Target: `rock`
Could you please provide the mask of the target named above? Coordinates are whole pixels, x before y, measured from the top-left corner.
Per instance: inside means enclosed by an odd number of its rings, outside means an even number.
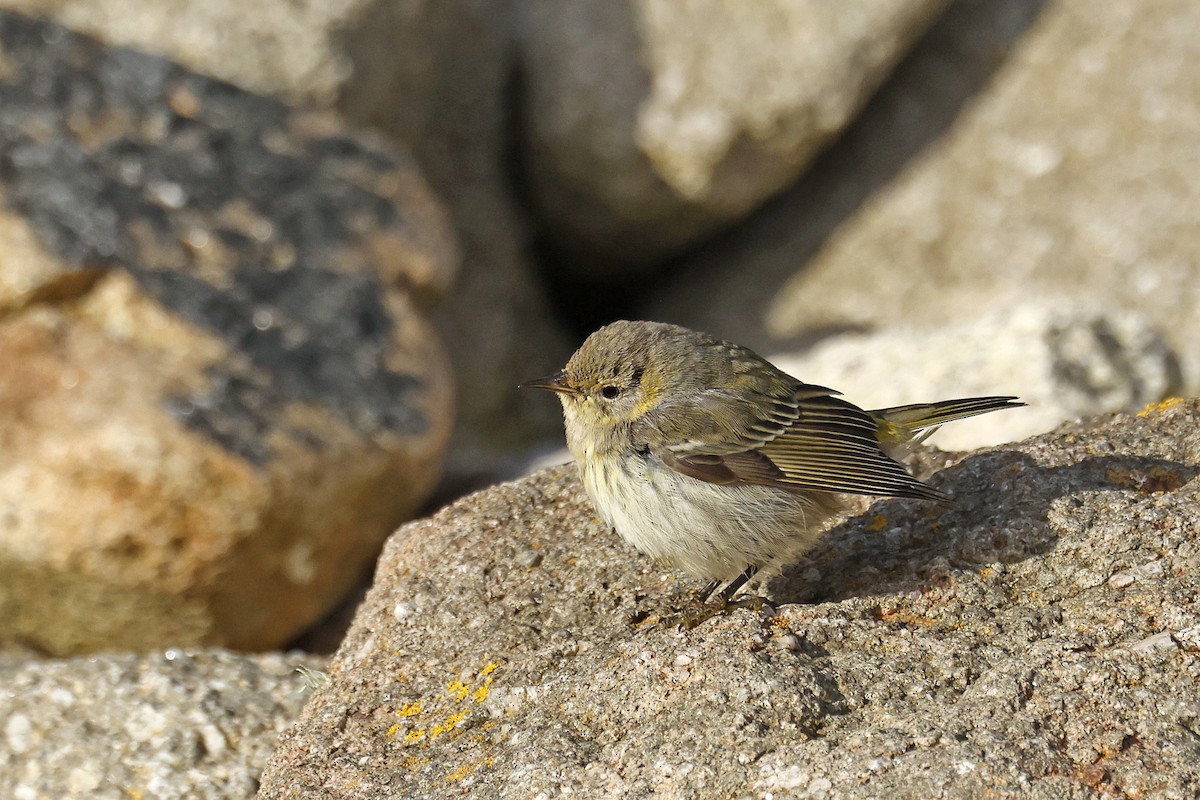
[[[378,127],[409,143],[429,180],[446,203],[461,244],[462,266],[452,293],[434,311],[431,318],[451,354],[461,403],[446,467],[450,480],[484,485],[515,473],[509,453],[533,440],[560,434],[558,420],[545,414],[541,399],[516,388],[522,380],[554,371],[570,354],[570,345],[552,315],[529,248],[526,213],[513,196],[511,155],[512,9],[510,0],[440,0],[425,3],[377,4],[378,20],[361,19],[342,45],[356,62],[354,78],[346,82],[337,106],[352,119]]]
[[[1039,305],[1033,302],[940,328],[894,327],[867,334],[849,334],[825,340],[806,353],[771,358],[780,368],[811,383],[835,388],[856,404],[874,408],[959,397],[998,394],[1016,395],[1029,405],[1016,413],[979,416],[941,429],[934,440],[943,449],[965,450],[1017,440],[1050,430],[1064,421],[1111,411],[1133,412],[1182,391],[1179,360],[1160,332],[1142,314]]]
[[[1200,715],[1200,655],[1192,633],[1200,619],[1200,479],[1200,400],[1188,400],[1064,429],[998,450],[978,452],[931,478],[958,499],[953,509],[916,501],[882,500],[830,531],[814,551],[767,586],[774,613],[739,610],[684,632],[651,624],[656,614],[684,600],[692,583],[644,560],[598,523],[570,466],[471,495],[430,519],[407,524],[389,540],[360,614],[330,667],[331,683],[310,701],[265,770],[260,799],[308,797],[552,796],[744,797],[787,792],[831,797],[976,796],[1083,797],[1092,792],[1186,798],[1200,780],[1200,740],[1191,731]],[[1117,573],[1137,576],[1122,588],[1110,580]],[[1164,632],[1161,647],[1137,644]]]
[[[852,12],[825,3],[783,0],[752,5],[706,0],[684,3],[656,0],[628,3],[525,0],[522,17],[524,151],[532,196],[552,236],[569,254],[560,266],[590,275],[627,272],[674,254],[747,214],[794,179],[821,148],[844,127],[914,39],[946,4],[943,0],[858,5]]]
[[[286,0],[266,0],[252,4],[228,0],[195,3],[190,0],[150,0],[132,7],[118,0],[4,0],[6,9],[49,18],[71,29],[98,37],[107,43],[164,55],[194,70],[258,93],[280,95],[294,102],[336,99],[347,79],[354,74],[352,56],[341,47],[340,36],[354,28],[358,20],[384,4],[368,0],[341,0],[335,3],[293,3]]]
[[[1185,0],[1153,0],[1145,4],[1096,6],[1083,0],[1056,0],[1044,4],[1026,33],[1017,40],[1000,67],[940,137],[843,222],[810,262],[780,291],[766,318],[771,334],[782,337],[824,327],[894,324],[916,320],[931,327],[1029,299],[1139,310],[1154,320],[1180,354],[1187,387],[1200,387],[1200,236],[1200,168],[1192,141],[1200,119],[1200,73],[1190,67],[1200,56],[1200,43],[1188,32],[1200,24],[1200,6]],[[946,16],[946,26],[913,60],[937,62],[944,71],[970,53],[987,53],[996,35],[971,17],[990,7],[983,21],[1012,16],[1012,3],[976,3]],[[908,98],[908,113],[930,96],[927,65],[916,64],[888,89]],[[803,221],[802,203],[792,207],[792,223]],[[755,273],[740,259],[744,280]],[[794,248],[778,252],[796,263]]]
[[[244,655],[215,650],[191,652],[170,649],[164,653],[139,656],[124,654],[45,662],[0,662],[0,743],[0,795],[17,800],[37,798],[86,797],[101,800],[136,797],[227,800],[253,797],[264,765],[281,730],[295,718],[305,698],[305,677],[296,672],[298,665],[319,669],[320,659],[292,654]]]
[[[501,455],[517,443],[551,435],[557,423],[515,387],[524,378],[548,373],[572,352],[551,315],[528,248],[525,214],[511,195],[511,160],[512,0],[407,0],[400,2],[341,0],[337,3],[150,1],[131,6],[121,0],[16,0],[8,6],[48,15],[67,26],[99,36],[106,41],[161,54],[191,68],[255,92],[279,95],[296,104],[335,108],[356,124],[370,126],[398,139],[413,152],[423,172],[446,205],[461,247],[461,261],[452,292],[443,293],[431,318],[451,356],[461,402],[447,470],[462,476],[510,471]]]
[[[766,316],[784,285],[850,220],[871,214],[873,199],[945,137],[974,97],[983,93],[1045,5],[1044,0],[982,0],[951,4],[899,64],[850,126],[812,163],[798,181],[742,223],[676,260],[672,274],[647,299],[636,314],[713,332],[766,353],[780,350],[783,333],[768,326]],[[795,337],[803,345],[832,334],[869,329],[872,325],[821,318]],[[872,294],[874,278],[859,287],[863,306],[888,308],[895,302],[889,294]],[[812,294],[808,300],[816,315],[821,307],[821,296]],[[881,271],[889,269],[889,257],[870,266]],[[920,320],[905,317],[905,324],[919,324]],[[798,344],[789,334],[787,346]]]
[[[20,642],[51,654],[203,644],[256,648],[277,647],[320,616],[360,577],[388,532],[422,503],[436,479],[452,416],[449,369],[419,305],[445,291],[457,252],[444,215],[410,162],[377,139],[354,135],[331,117],[299,112],[184,71],[161,59],[107,47],[47,24],[0,14],[0,194],[6,203],[0,228],[17,246],[0,246],[0,642]]]

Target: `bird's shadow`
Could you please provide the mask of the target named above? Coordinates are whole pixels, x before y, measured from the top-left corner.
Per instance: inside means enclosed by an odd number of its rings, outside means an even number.
[[[1091,456],[1069,465],[1044,467],[1027,455],[1008,449],[977,454],[944,471],[945,482],[955,497],[954,505],[944,506],[912,500],[884,500],[829,530],[818,545],[768,583],[765,593],[777,604],[809,604],[920,590],[945,579],[947,570],[977,569],[991,563],[1012,564],[1050,552],[1058,543],[1049,516],[1056,501],[1086,492],[1133,491],[1146,494],[1173,491],[1197,477],[1197,466],[1158,458],[1125,455]]]

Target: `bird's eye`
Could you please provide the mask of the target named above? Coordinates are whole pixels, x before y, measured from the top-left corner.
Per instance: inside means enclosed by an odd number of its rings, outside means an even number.
[[[617,386],[611,385],[606,385],[601,388],[601,395],[606,399],[611,400],[617,398],[620,394],[620,390]]]

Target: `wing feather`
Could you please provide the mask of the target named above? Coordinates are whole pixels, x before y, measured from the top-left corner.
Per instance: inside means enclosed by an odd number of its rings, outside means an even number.
[[[741,405],[742,414],[724,425],[733,436],[695,437],[669,445],[660,455],[664,462],[686,475],[713,483],[769,485],[795,491],[811,490],[944,500],[946,496],[912,477],[902,465],[884,452],[878,438],[878,423],[870,414],[839,398],[829,389],[798,383],[789,397]],[[726,413],[716,419],[728,418],[729,398],[723,397]]]

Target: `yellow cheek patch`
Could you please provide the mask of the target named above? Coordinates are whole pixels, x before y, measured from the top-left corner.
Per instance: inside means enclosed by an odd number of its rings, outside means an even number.
[[[660,374],[647,369],[643,374],[640,385],[642,394],[642,398],[635,408],[633,414],[633,418],[637,419],[657,406],[662,387],[662,383]]]

